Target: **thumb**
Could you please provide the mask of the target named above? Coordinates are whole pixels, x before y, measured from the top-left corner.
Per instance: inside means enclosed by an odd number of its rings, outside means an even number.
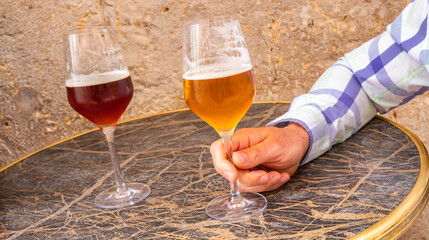
[[[233,154],[233,161],[236,167],[242,169],[250,169],[255,167],[261,164],[269,162],[274,158],[275,151],[272,151],[272,146],[264,142],[260,143],[252,146],[235,152]]]

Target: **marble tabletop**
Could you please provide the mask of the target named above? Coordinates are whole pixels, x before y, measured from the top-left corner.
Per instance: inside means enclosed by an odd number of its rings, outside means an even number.
[[[0,172],[0,239],[240,239],[374,239],[378,237],[394,239],[406,230],[420,213],[428,199],[428,158],[426,150],[418,138],[404,128],[381,117],[376,117],[344,143],[334,146],[330,151],[299,169],[289,182],[277,190],[263,193],[268,201],[267,209],[261,214],[245,220],[229,222],[213,220],[205,215],[204,208],[211,199],[228,191],[228,183],[214,170],[209,150],[210,144],[218,138],[215,131],[187,109],[147,116],[122,123],[117,126],[116,139],[122,170],[127,180],[145,183],[153,190],[149,197],[136,205],[117,210],[104,210],[96,208],[93,201],[98,192],[115,183],[106,142],[100,130],[93,130],[50,146],[17,161]],[[254,103],[237,128],[262,126],[288,110],[289,104],[281,102]]]

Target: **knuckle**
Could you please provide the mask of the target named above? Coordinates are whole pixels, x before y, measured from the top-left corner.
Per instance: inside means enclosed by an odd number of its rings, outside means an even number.
[[[261,155],[262,153],[260,148],[250,148],[249,151],[249,153],[253,159],[258,159]]]

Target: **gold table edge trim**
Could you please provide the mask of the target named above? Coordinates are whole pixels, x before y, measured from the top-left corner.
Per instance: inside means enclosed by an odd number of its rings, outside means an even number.
[[[395,126],[408,135],[415,144],[419,152],[421,162],[420,171],[416,182],[411,190],[408,194],[398,206],[382,219],[370,227],[351,238],[351,240],[360,239],[398,239],[414,222],[423,210],[429,199],[429,174],[428,153],[424,145],[416,135],[401,125],[378,114],[376,117]]]
[[[401,236],[412,224],[417,218],[423,210],[429,198],[429,172],[428,153],[425,147],[419,138],[413,133],[401,125],[390,120],[382,116],[378,115],[376,117],[397,127],[409,136],[416,145],[420,154],[421,166],[419,175],[415,184],[409,193],[400,204],[385,217],[370,227],[351,238],[351,240],[356,239],[395,239]],[[0,169],[0,173],[12,166],[33,155],[46,149],[72,139],[97,130],[100,128],[95,128],[81,133],[49,145],[16,160]],[[121,124],[158,115],[189,110],[189,108],[185,108],[146,115],[119,122],[118,124]],[[267,103],[291,103],[291,101],[262,101],[258,102],[254,102],[254,104]]]

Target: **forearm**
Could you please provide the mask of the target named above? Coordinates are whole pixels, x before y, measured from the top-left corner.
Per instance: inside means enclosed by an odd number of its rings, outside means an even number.
[[[304,126],[310,137],[310,146],[307,154],[302,163],[303,164],[313,159],[327,151],[335,144],[345,140],[364,125],[378,112],[384,113],[408,101],[427,90],[429,86],[429,75],[428,71],[429,61],[428,6],[427,0],[415,0],[409,4],[392,24],[388,26],[386,31],[358,48],[347,54],[325,72],[316,82],[308,94],[305,94],[294,99],[289,112],[274,121],[268,125],[284,125],[290,122],[296,122]]]
[[[288,112],[268,125],[281,126],[290,122],[296,122],[305,128],[309,136],[310,142],[309,148],[306,155],[301,164],[304,164],[319,156],[328,150],[335,144],[345,140],[376,115],[376,109],[372,102],[365,93],[357,80],[346,59],[340,59],[337,63],[330,67],[317,81],[313,86],[309,93],[300,96],[294,99]]]

